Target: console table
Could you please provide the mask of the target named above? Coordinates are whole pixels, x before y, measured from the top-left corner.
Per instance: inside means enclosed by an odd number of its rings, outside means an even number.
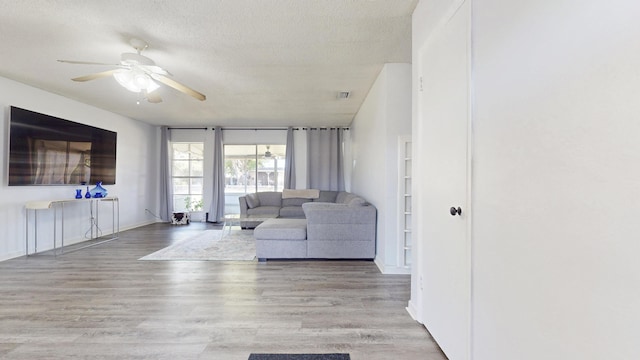
[[[61,216],[61,243],[60,250],[64,253],[64,238],[65,204],[83,204],[88,206],[90,217],[90,240],[94,240],[101,237],[99,225],[99,204],[107,202],[111,204],[112,232],[111,237],[98,242],[93,243],[74,249],[74,251],[93,246],[117,239],[119,236],[119,201],[117,197],[107,197],[103,198],[75,199],[34,201],[30,201],[25,204],[26,212],[26,239],[25,243],[26,251],[26,255],[29,256],[29,221],[30,213],[34,214],[34,250],[32,254],[38,253],[38,212],[40,211],[53,209],[54,213],[53,226],[53,247],[54,255],[58,254],[57,241],[58,210]]]

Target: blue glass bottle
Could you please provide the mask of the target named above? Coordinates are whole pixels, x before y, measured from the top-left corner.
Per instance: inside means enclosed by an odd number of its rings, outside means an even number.
[[[90,197],[95,198],[102,198],[107,197],[107,190],[103,187],[102,186],[102,182],[98,181],[93,189],[90,190]]]
[[[78,199],[82,199],[83,195],[82,197],[82,189],[76,189],[76,193],[75,198]]]

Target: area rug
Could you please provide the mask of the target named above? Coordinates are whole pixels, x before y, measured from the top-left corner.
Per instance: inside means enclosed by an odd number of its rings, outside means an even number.
[[[140,260],[181,260],[185,261],[194,260],[198,261],[217,260],[240,261],[250,261],[255,259],[256,253],[255,243],[252,230],[232,230],[229,235],[226,231],[221,240],[221,234],[222,230],[206,230],[201,233],[193,237],[178,242],[160,250],[139,259]]]
[[[350,360],[350,354],[340,354],[336,353],[334,354],[250,354],[248,360]]]

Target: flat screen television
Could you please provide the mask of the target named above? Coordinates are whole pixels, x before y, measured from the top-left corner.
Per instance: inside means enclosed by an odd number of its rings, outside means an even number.
[[[12,186],[29,185],[66,185],[95,184],[100,181],[106,185],[115,185],[116,171],[116,149],[117,133],[111,131],[11,106],[10,112],[10,137],[8,185]]]

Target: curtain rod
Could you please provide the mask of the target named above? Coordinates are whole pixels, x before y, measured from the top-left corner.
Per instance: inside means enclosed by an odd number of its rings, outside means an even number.
[[[277,130],[281,131],[289,129],[287,128],[233,128],[223,127],[222,130],[246,131],[256,131],[261,130],[259,131],[270,130]],[[340,129],[349,130],[349,127],[303,127],[299,128],[294,126],[293,130],[317,130]]]
[[[223,127],[222,130],[247,131],[259,131],[257,130],[264,131],[274,130],[281,131],[289,129],[287,128],[233,128]],[[350,127],[307,127],[297,128],[291,128],[294,130],[328,130],[339,129],[350,130]],[[168,127],[168,130],[208,130],[208,127]],[[215,130],[212,126],[210,130]]]
[[[294,130],[332,130],[337,129],[350,130],[350,128],[348,127],[304,127],[300,128],[294,128]]]
[[[208,130],[208,128],[206,127],[168,127],[168,130]]]
[[[232,127],[223,127],[220,129],[225,130],[232,130],[249,131],[253,131],[262,130],[260,131],[269,130],[275,130],[280,131],[287,130],[287,127],[281,127],[261,128],[250,128]]]

